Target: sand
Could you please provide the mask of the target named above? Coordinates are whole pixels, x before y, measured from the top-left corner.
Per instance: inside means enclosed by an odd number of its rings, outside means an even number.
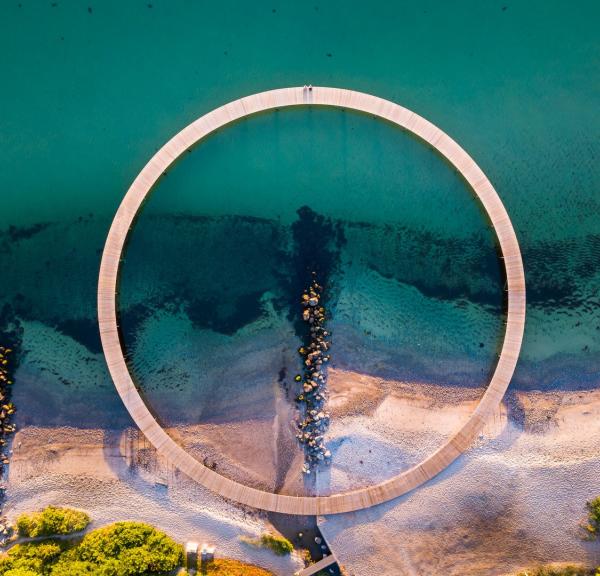
[[[456,387],[438,387],[420,383],[410,383],[383,379],[341,370],[330,369],[329,376],[331,423],[327,439],[333,454],[332,465],[327,468],[322,468],[318,478],[318,491],[323,495],[364,487],[390,478],[420,461],[439,447],[445,439],[467,419],[479,400],[482,390]],[[505,411],[499,410],[495,418],[497,426],[507,419]]]
[[[512,392],[482,432],[475,446],[433,481],[394,501],[366,511],[320,518],[320,526],[330,546],[351,575],[360,576],[443,574],[447,576],[503,575],[536,563],[563,562],[600,564],[600,543],[585,541],[581,525],[586,519],[585,501],[600,494],[600,391],[558,393]],[[333,421],[330,443],[345,440],[337,450],[331,472],[320,480],[324,492],[349,489],[389,477],[432,449],[468,416],[477,401],[473,390],[392,383],[346,373],[332,375],[332,403],[342,415]],[[351,397],[361,389],[379,390],[366,415],[353,409]]]
[[[584,542],[585,501],[600,493],[600,391],[582,392],[510,392],[479,437],[474,447],[432,482],[395,501],[365,511],[320,519],[320,526],[329,545],[351,575],[362,576],[443,574],[447,576],[505,575],[527,565],[550,562],[600,563],[600,543]],[[254,537],[270,527],[265,515],[227,502],[185,478],[160,458],[135,429],[44,427],[25,425],[16,435],[8,482],[6,512],[9,517],[50,504],[72,506],[88,510],[97,526],[123,519],[143,520],[159,526],[180,541],[193,540],[215,544],[218,554],[262,565],[277,574],[291,574],[302,565],[300,558],[280,559],[266,551],[249,547],[238,540],[243,535]],[[334,454],[332,467],[319,473],[317,489],[323,494],[359,487],[387,479],[430,453],[467,419],[483,389],[394,381],[331,368],[329,374],[331,425],[327,441]],[[219,472],[259,487],[293,493],[302,493],[301,449],[289,445],[282,451],[280,433],[290,425],[290,406],[278,393],[268,418],[255,419],[252,412],[171,428],[170,433],[208,465],[216,465]],[[270,441],[257,444],[252,441],[256,433]]]
[[[193,541],[215,545],[217,556],[234,558],[264,567],[277,575],[288,576],[304,566],[298,555],[281,558],[268,551],[252,547],[240,541],[241,536],[254,537],[271,528],[264,514],[239,507],[215,495],[188,479],[157,455],[137,430],[132,428],[114,431],[95,429],[25,427],[15,435],[14,452],[9,473],[5,513],[12,520],[21,512],[39,509],[51,504],[79,508],[87,511],[93,518],[92,528],[122,520],[137,520],[153,524],[180,542]]]

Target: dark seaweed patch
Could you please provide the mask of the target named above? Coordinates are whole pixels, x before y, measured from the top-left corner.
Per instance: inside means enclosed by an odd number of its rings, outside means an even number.
[[[119,312],[119,330],[124,349],[126,349],[135,342],[136,337],[139,330],[144,321],[153,315],[153,309],[149,306],[142,304],[135,304]]]
[[[56,327],[60,332],[72,338],[87,348],[92,354],[98,354],[102,352],[101,343],[96,319],[80,318],[74,318],[61,321]]]
[[[10,348],[15,351],[13,359],[13,371],[17,369],[20,359],[20,354],[23,337],[23,328],[17,316],[15,309],[9,304],[5,304],[0,310],[0,337],[4,346]]]
[[[231,301],[221,302],[216,298],[207,300],[197,299],[186,302],[185,307],[186,312],[195,327],[209,329],[227,335],[231,335],[244,326],[260,318],[264,313],[261,300],[263,291],[242,294],[232,303]]]
[[[16,242],[21,240],[28,239],[34,236],[49,227],[51,223],[38,223],[31,226],[25,227],[17,227],[13,225],[9,226],[7,231],[8,237],[11,241]]]
[[[332,284],[332,278],[335,272],[339,271],[341,250],[346,242],[342,221],[328,218],[316,212],[308,206],[303,206],[297,210],[298,218],[291,226],[293,243],[291,252],[281,250],[280,282],[283,286],[289,318],[293,323],[297,334],[303,339],[306,335],[306,323],[302,320],[298,303],[298,295],[302,293],[310,282],[314,271],[321,285],[326,288],[327,300],[322,304],[330,306],[335,294]]]
[[[413,286],[426,296],[440,300],[469,300],[474,303],[496,309],[503,308],[502,288],[504,281],[502,266],[497,250],[489,240],[479,234],[465,239],[445,238],[428,231],[410,229],[404,226],[377,225],[361,222],[345,222],[347,235],[365,236],[365,246],[372,245],[376,248],[364,251],[368,254],[365,265],[383,277]],[[463,273],[457,274],[458,269]]]

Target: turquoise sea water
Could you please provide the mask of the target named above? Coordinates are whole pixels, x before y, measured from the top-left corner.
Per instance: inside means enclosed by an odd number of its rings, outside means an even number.
[[[512,386],[526,389],[589,388],[599,386],[600,193],[598,96],[600,87],[597,2],[534,2],[164,2],[23,2],[0,4],[0,52],[4,81],[0,96],[0,242],[3,264],[2,323],[21,326],[23,355],[15,392],[22,422],[115,426],[128,421],[111,384],[100,351],[95,316],[96,279],[103,241],[121,197],[150,156],[180,128],[220,104],[267,88],[304,84],[342,86],[376,94],[415,110],[447,131],[476,159],[495,185],[512,218],[523,250],[528,284],[528,318],[523,353]],[[297,340],[289,316],[299,252],[311,237],[331,251],[330,289],[336,365],[374,374],[444,384],[483,386],[493,367],[503,323],[503,283],[493,237],[486,220],[464,183],[436,154],[411,137],[375,119],[339,110],[280,110],[227,127],[194,149],[162,179],[133,232],[124,268],[121,295],[122,326],[133,371],[161,417],[174,423],[227,415],[232,406],[255,417],[270,396],[272,383],[291,377]],[[313,216],[297,234],[298,210],[305,205]]]

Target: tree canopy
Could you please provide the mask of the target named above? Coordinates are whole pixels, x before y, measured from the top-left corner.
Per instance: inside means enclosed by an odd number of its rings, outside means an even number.
[[[90,522],[90,518],[86,513],[68,508],[61,508],[50,506],[41,511],[29,514],[23,514],[18,517],[16,524],[17,530],[20,536],[34,538],[43,536],[66,535],[84,530]]]
[[[83,576],[87,574],[95,576],[146,576],[164,574],[182,565],[183,548],[165,534],[146,524],[135,522],[119,522],[96,530],[84,536],[80,543],[74,544],[63,541],[51,540],[17,545],[0,559],[0,576]]]

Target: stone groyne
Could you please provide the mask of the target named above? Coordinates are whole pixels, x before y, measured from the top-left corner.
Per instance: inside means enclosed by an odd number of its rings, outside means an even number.
[[[302,319],[307,325],[305,343],[299,350],[304,366],[302,374],[296,375],[295,380],[302,385],[301,391],[297,398],[301,415],[298,421],[298,429],[297,438],[304,447],[305,459],[302,471],[306,474],[310,474],[320,462],[330,463],[331,453],[325,445],[324,436],[329,424],[329,414],[325,409],[327,397],[327,380],[326,365],[330,358],[328,351],[330,347],[329,333],[326,329],[326,311],[322,303],[322,286],[317,282],[315,272],[312,281],[302,296],[301,304],[302,308]]]
[[[4,481],[7,475],[7,468],[9,463],[10,445],[10,436],[16,431],[16,426],[12,421],[12,417],[16,410],[10,399],[12,384],[12,371],[11,358],[13,350],[4,346],[0,346],[0,456],[2,483],[0,486],[0,507],[4,500],[4,494],[5,488]],[[10,534],[10,530],[6,519],[3,515],[0,519],[0,544],[2,544]]]

